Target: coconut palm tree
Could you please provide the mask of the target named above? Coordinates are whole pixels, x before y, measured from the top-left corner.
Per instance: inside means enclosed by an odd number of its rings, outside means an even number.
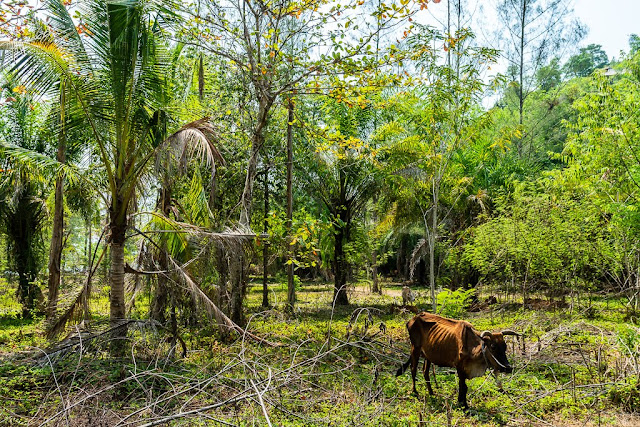
[[[81,21],[73,21],[63,1],[49,0],[45,3],[46,25],[42,22],[30,41],[0,42],[0,49],[12,52],[9,57],[16,75],[29,89],[42,94],[61,86],[68,88],[69,94],[74,100],[70,107],[80,111],[84,119],[82,124],[90,130],[100,164],[106,177],[106,187],[103,198],[108,210],[109,243],[111,256],[110,277],[110,318],[113,325],[118,325],[125,318],[124,247],[134,197],[141,177],[149,170],[152,160],[163,147],[161,135],[165,133],[169,123],[166,108],[170,100],[168,78],[172,62],[160,28],[169,24],[174,17],[167,2],[147,0],[80,1],[77,6]],[[183,128],[183,140],[189,142],[209,142],[195,122]]]

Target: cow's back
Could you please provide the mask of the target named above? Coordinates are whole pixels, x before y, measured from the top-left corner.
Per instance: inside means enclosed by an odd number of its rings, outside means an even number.
[[[423,356],[435,364],[439,366],[457,367],[461,359],[465,356],[464,351],[463,338],[467,328],[471,328],[471,325],[465,321],[459,321],[446,318],[429,313],[423,312],[411,319],[407,325],[412,344],[421,348]]]

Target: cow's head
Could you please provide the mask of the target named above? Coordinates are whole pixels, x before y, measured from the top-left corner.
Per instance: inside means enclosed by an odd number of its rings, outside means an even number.
[[[490,367],[497,371],[506,373],[510,373],[514,370],[510,365],[506,355],[507,346],[504,340],[504,335],[513,335],[520,336],[516,333],[510,330],[506,330],[498,333],[492,333],[488,331],[482,332],[481,337],[483,341],[483,348],[482,350],[485,356],[486,360]]]

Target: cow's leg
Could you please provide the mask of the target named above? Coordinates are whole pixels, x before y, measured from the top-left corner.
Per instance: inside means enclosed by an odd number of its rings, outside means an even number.
[[[413,347],[412,349],[411,356],[411,371],[413,383],[413,393],[417,395],[416,383],[416,379],[417,369],[419,361],[420,355],[420,348]]]
[[[434,382],[435,387],[438,388],[437,378],[436,375],[435,364],[432,364],[432,371]]]
[[[429,394],[434,395],[431,385],[430,377],[429,373],[429,369],[431,365],[431,361],[425,358],[425,360],[423,370],[424,378],[425,378]]]
[[[401,365],[401,367],[397,370],[396,374],[396,378],[397,377],[403,374],[409,366],[411,362],[411,356],[409,356],[408,361]]]
[[[462,369],[458,369],[459,385],[459,389],[458,404],[465,408],[468,408],[466,396],[467,394],[466,375]]]

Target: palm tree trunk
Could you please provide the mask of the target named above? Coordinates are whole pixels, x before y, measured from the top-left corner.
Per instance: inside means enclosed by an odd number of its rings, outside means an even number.
[[[230,317],[237,325],[243,325],[244,321],[243,302],[246,289],[245,276],[245,266],[246,260],[244,255],[241,255],[230,262],[231,295],[230,308]]]
[[[64,175],[59,175],[56,180],[55,193],[54,215],[52,227],[52,234],[50,247],[49,264],[48,290],[49,292],[46,313],[46,317],[48,321],[52,321],[55,317],[57,309],[58,296],[61,278],[61,260],[63,245],[64,217],[64,204],[63,195]],[[66,136],[64,127],[65,115],[65,92],[64,83],[60,83],[60,119],[62,125],[58,134],[58,144],[56,158],[59,163],[65,163],[66,157]]]
[[[216,265],[218,270],[219,276],[217,301],[216,302],[218,306],[228,313],[231,311],[228,308],[229,303],[228,292],[229,270],[229,264],[228,259],[223,248],[217,246],[216,251]]]
[[[157,276],[157,284],[151,307],[150,317],[155,320],[163,324],[165,323],[165,312],[168,305],[169,290],[168,287],[168,277],[166,273],[162,273]],[[159,194],[158,206],[164,216],[168,219],[171,211],[171,188],[164,183]],[[169,260],[167,251],[166,242],[163,240],[160,244],[160,248],[157,254],[158,267],[160,271],[166,272],[169,268]]]
[[[347,282],[347,265],[344,250],[344,241],[345,231],[343,225],[337,224],[337,227],[335,235],[334,254],[334,299],[335,305],[349,305],[347,290],[346,288]]]
[[[61,260],[63,245],[64,215],[63,187],[64,181],[63,176],[58,176],[56,180],[54,213],[49,257],[48,300],[46,315],[47,321],[51,321],[56,317],[59,289],[61,278]],[[62,141],[58,147],[57,160],[63,164],[65,156],[64,153],[65,145]]]
[[[37,219],[38,214],[33,210],[41,208],[38,203],[33,203],[34,196],[29,181],[22,177],[23,192],[19,196],[18,205],[15,209],[15,213],[11,217],[8,235],[12,243],[12,249],[16,272],[18,273],[19,281],[17,295],[22,306],[22,312],[23,318],[31,318],[36,306],[42,295],[39,287],[34,283],[40,266],[35,251],[37,239],[34,230],[38,228]]]
[[[34,316],[32,312],[36,307],[36,302],[38,294],[38,287],[32,283],[35,277],[27,273],[22,272],[18,272],[19,279],[18,290],[18,296],[22,306],[22,319],[30,319]]]
[[[114,356],[123,356],[126,348],[124,338],[127,332],[124,320],[126,316],[125,290],[124,253],[126,235],[127,221],[126,211],[128,203],[124,203],[117,195],[118,191],[110,208],[110,268],[109,272],[110,294],[110,325],[114,330],[111,351]],[[118,215],[123,208],[125,214]]]
[[[168,279],[166,273],[162,273],[157,276],[156,286],[150,310],[150,318],[164,324],[166,320],[165,313],[168,303],[168,298],[169,296],[167,283]],[[159,253],[158,268],[162,271],[167,271],[168,267],[168,261],[166,252]]]
[[[110,246],[111,252],[111,264],[109,273],[110,283],[110,320],[113,327],[118,324],[126,317],[125,306],[124,283],[124,242],[112,241]]]
[[[374,248],[371,255],[371,263],[372,285],[372,292],[375,293],[382,294],[382,288],[378,280],[378,268],[377,270],[378,259],[377,248]]]

